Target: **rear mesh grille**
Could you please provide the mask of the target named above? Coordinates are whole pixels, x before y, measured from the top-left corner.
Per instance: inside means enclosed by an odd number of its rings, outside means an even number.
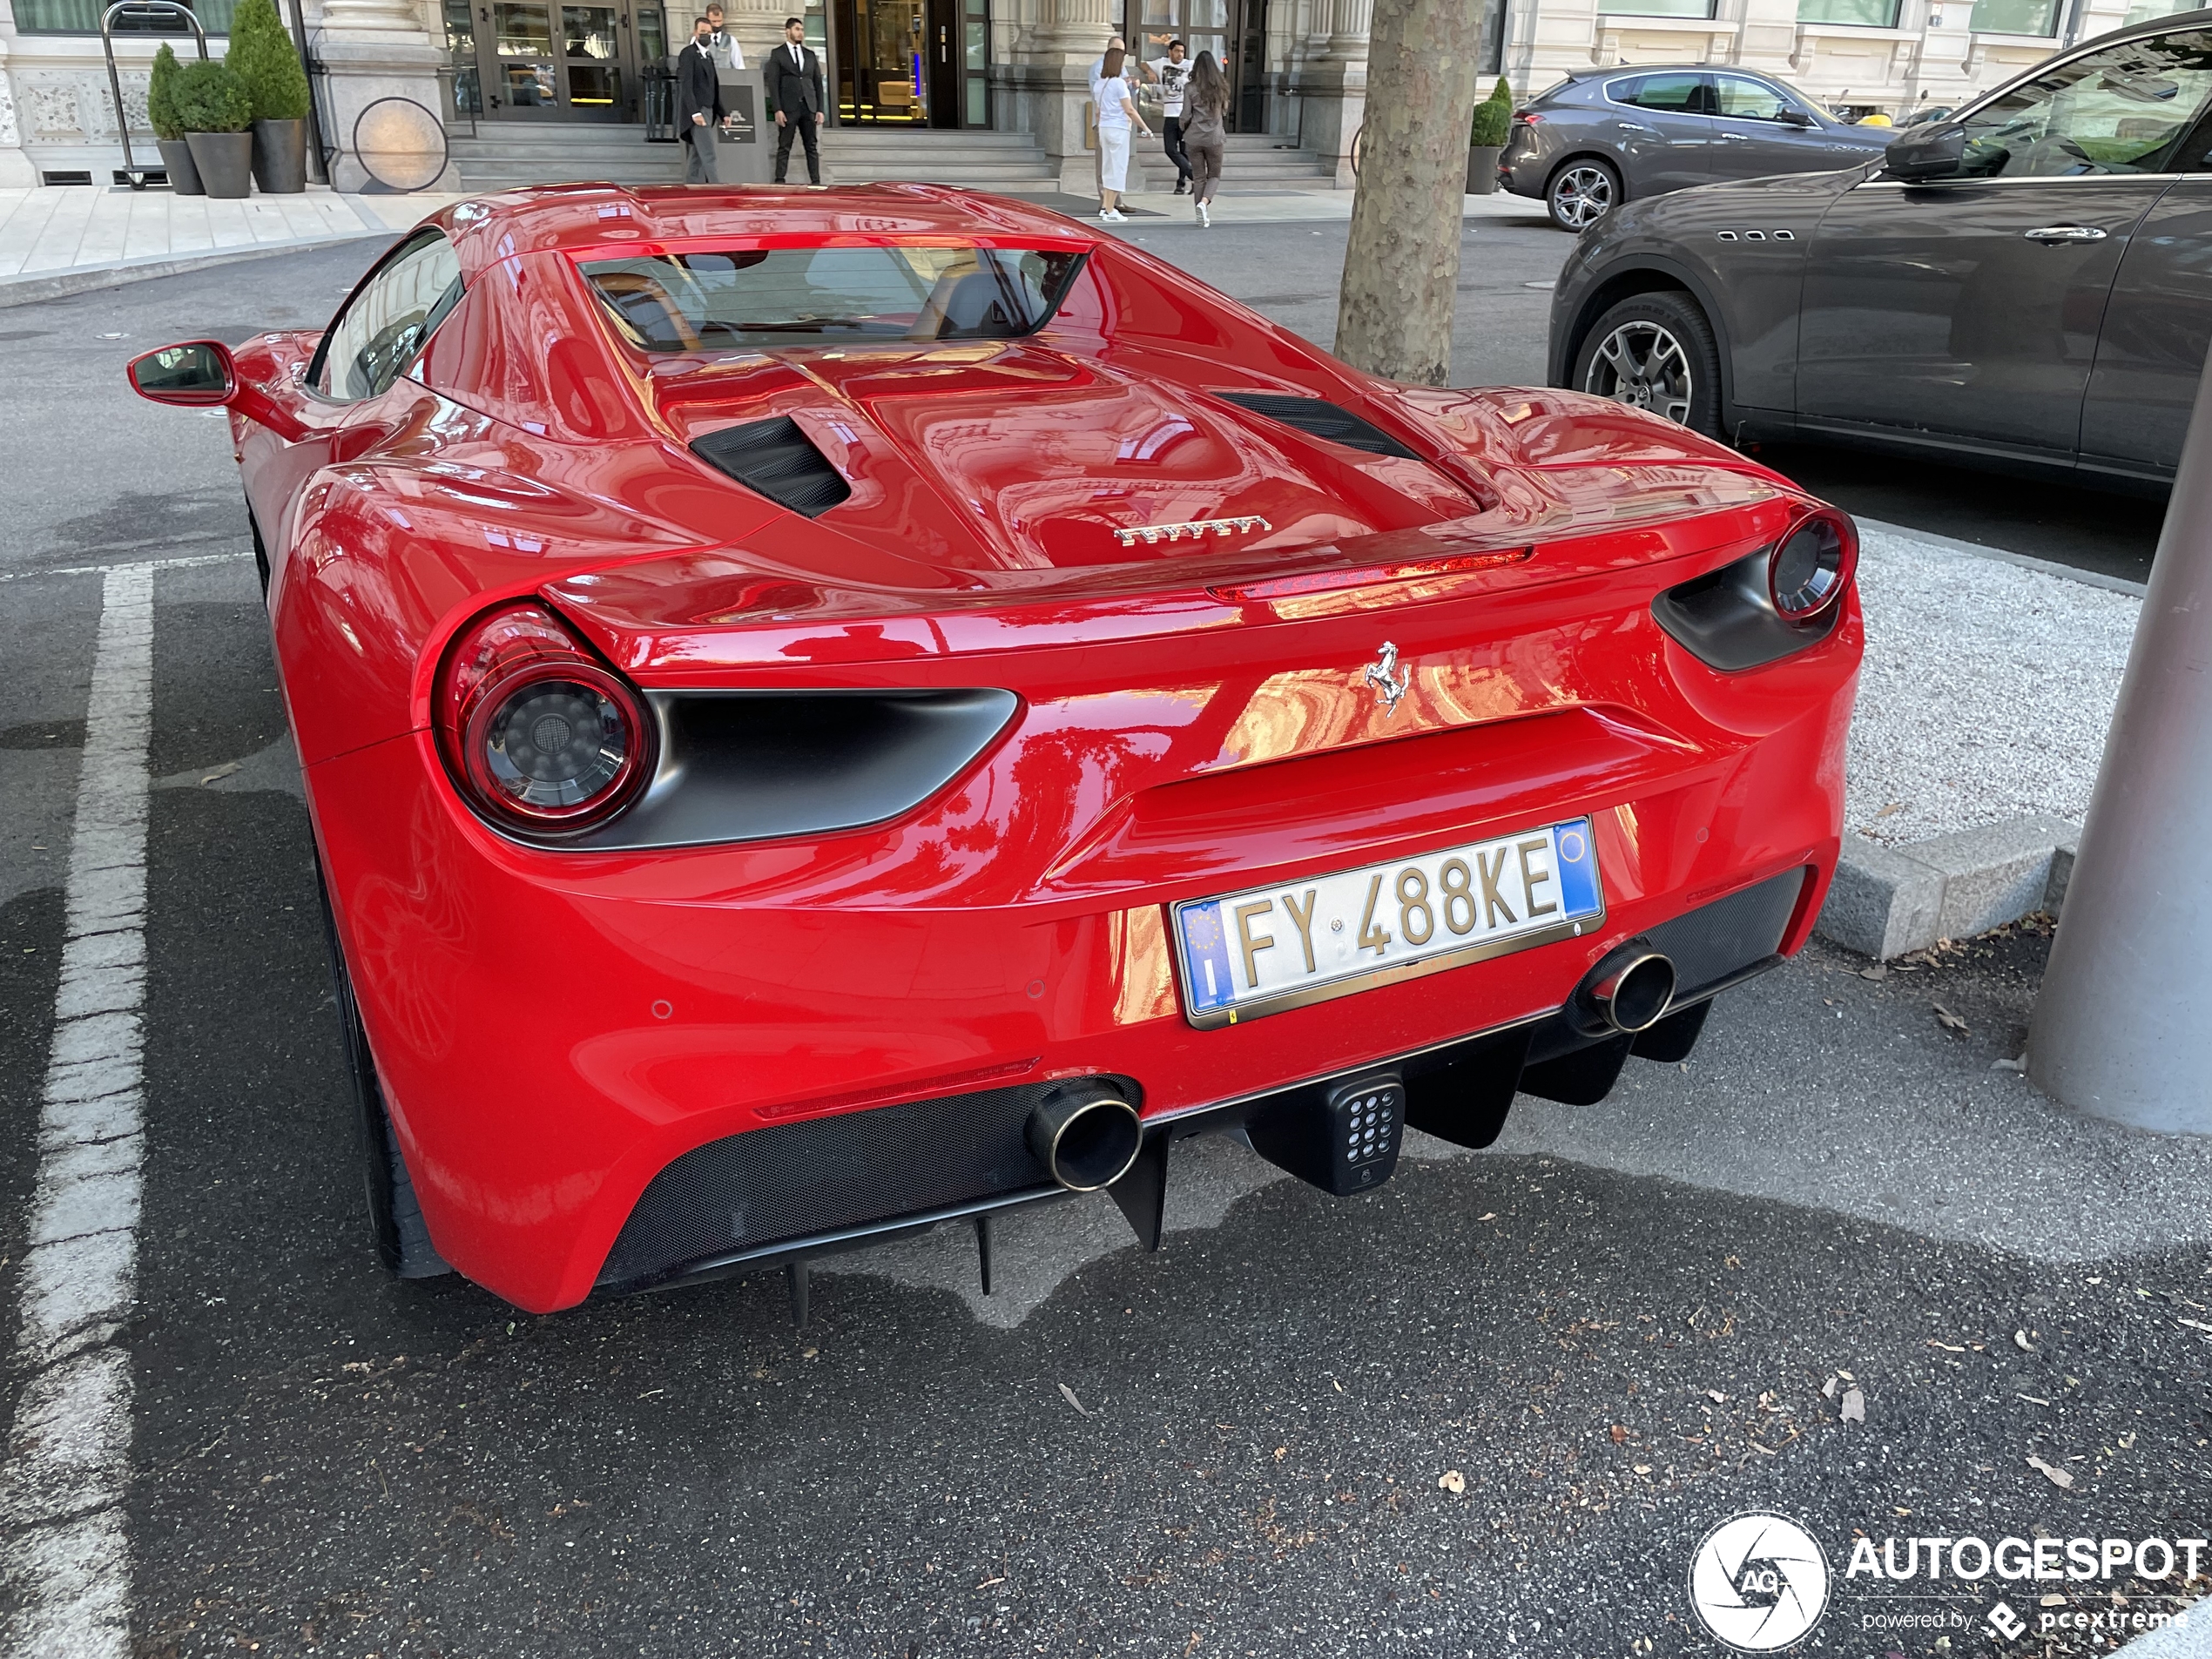
[[[638,1289],[689,1269],[785,1242],[1015,1192],[1054,1188],[1050,1177],[1028,1150],[1023,1134],[1028,1117],[1040,1100],[1065,1082],[1058,1080],[853,1111],[749,1131],[702,1145],[670,1163],[645,1189],[610,1253],[598,1282],[604,1286]],[[1130,1078],[1096,1077],[1136,1105],[1142,1093]]]
[[[790,417],[773,417],[717,430],[696,439],[690,446],[693,453],[741,483],[791,510],[813,518],[850,497],[849,484]]]
[[[1399,458],[1420,459],[1413,450],[1349,410],[1319,398],[1257,393],[1220,393],[1223,400],[1317,437],[1370,454]]]

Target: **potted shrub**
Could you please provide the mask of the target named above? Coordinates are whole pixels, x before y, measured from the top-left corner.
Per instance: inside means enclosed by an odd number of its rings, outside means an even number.
[[[159,47],[152,64],[147,94],[148,121],[155,133],[172,191],[179,196],[205,193],[182,129],[176,116],[172,98],[174,80],[181,67],[172,47],[165,43]]]
[[[224,61],[186,64],[174,75],[171,96],[173,112],[185,138],[206,194],[213,199],[243,199],[250,194],[253,145],[251,97],[239,76]]]
[[[1513,98],[1508,83],[1501,76],[1490,96],[1475,105],[1471,124],[1466,188],[1467,193],[1483,195],[1495,192],[1498,159],[1507,139],[1513,111]]]
[[[310,95],[307,78],[292,40],[273,0],[241,0],[233,15],[226,60],[245,84],[252,102],[253,170],[255,181],[264,193],[299,193],[306,189],[306,123]]]

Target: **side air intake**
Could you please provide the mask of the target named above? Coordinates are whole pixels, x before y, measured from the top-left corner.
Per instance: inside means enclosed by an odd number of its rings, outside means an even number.
[[[1414,451],[1352,412],[1320,398],[1261,393],[1225,392],[1217,394],[1224,401],[1313,436],[1376,455],[1419,460]]]
[[[722,428],[697,438],[689,447],[700,458],[750,489],[787,509],[813,519],[850,497],[851,486],[789,417],[781,415]]]

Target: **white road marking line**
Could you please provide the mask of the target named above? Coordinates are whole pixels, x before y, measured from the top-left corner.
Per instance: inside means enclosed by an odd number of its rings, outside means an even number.
[[[250,549],[222,553],[180,556],[173,558],[124,563],[103,564],[0,572],[0,582],[45,577],[114,574],[122,571],[181,569],[212,565],[251,558]]]
[[[17,1358],[27,1377],[0,1477],[0,1606],[13,1609],[0,1634],[0,1659],[127,1659],[132,1574],[123,1505],[130,1472],[132,1383],[130,1354],[117,1339],[134,1298],[141,1167],[148,752],[152,710],[153,563],[105,571],[70,855],[64,942],[39,1135],[40,1159],[24,1264]]]

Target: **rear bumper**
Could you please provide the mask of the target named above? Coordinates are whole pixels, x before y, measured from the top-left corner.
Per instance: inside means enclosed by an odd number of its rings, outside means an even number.
[[[617,1295],[665,1288],[870,1244],[919,1229],[1063,1197],[1024,1144],[1024,1125],[1050,1084],[1024,1084],[858,1111],[731,1136],[693,1150],[658,1174],[629,1216],[600,1273],[597,1288]],[[1394,1072],[1405,1081],[1408,1123],[1458,1144],[1483,1147],[1495,1140],[1518,1089],[1578,1100],[1603,1094],[1631,1054],[1673,1062],[1694,1044],[1714,995],[1775,966],[1817,873],[1792,868],[1649,929],[1644,937],[1676,965],[1682,986],[1668,1019],[1640,1036],[1595,1035],[1565,1008],[1237,1099],[1148,1116],[1146,1154],[1114,1190],[1142,1241],[1157,1248],[1171,1143],[1201,1134],[1246,1132],[1258,1122],[1296,1141],[1304,1120],[1319,1116],[1334,1084],[1367,1073]],[[1143,1098],[1136,1078],[1102,1078],[1133,1104]]]

